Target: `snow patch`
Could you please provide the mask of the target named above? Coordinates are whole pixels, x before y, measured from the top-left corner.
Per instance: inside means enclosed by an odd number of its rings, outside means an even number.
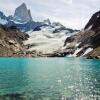
[[[93,50],[93,48],[88,48],[82,56],[86,55],[87,54]]]
[[[6,25],[7,21],[6,19],[1,19],[0,17],[0,23],[4,25],[5,23]]]
[[[76,57],[77,56],[77,52],[78,53],[84,48],[79,48],[74,52],[73,56]]]
[[[81,44],[79,43],[78,43],[74,46],[77,47]]]
[[[97,19],[98,17],[99,19],[100,15],[97,15]]]
[[[93,25],[91,25],[86,29],[87,31],[91,29]]]

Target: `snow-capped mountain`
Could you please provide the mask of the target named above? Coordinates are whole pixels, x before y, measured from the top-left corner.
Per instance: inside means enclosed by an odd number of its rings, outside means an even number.
[[[28,46],[27,50],[30,51],[34,51],[34,50],[44,53],[51,53],[57,50],[62,48],[64,44],[65,39],[69,36],[76,33],[78,31],[76,30],[72,30],[74,29],[67,28],[60,23],[58,22],[53,22],[53,23],[49,20],[51,19],[47,19],[41,22],[35,22],[31,15],[31,14],[30,10],[28,10],[26,5],[24,2],[23,4],[16,8],[14,15],[11,15],[7,17],[3,12],[0,12],[0,24],[6,25],[7,27],[11,27],[13,26],[20,30],[22,32],[27,32],[29,34],[29,38],[24,43],[25,46]]]
[[[5,25],[9,27],[12,26],[16,26],[20,31],[25,32],[32,30],[33,30],[38,26],[39,26],[43,24],[42,22],[37,22],[33,21],[30,10],[28,10],[25,3],[23,3],[23,4],[16,8],[14,15],[11,15],[7,16],[2,12],[0,12],[0,24],[1,24]]]
[[[48,19],[47,19],[42,22],[37,22],[33,21],[33,19],[31,15],[31,12],[27,7],[25,3],[24,3],[22,4],[18,7],[15,9],[15,11],[14,15],[11,15],[7,17],[3,12],[0,12],[0,24],[1,24],[5,25],[9,27],[12,26],[16,26],[19,30],[23,32],[34,31],[38,31],[42,29],[43,30],[44,28],[44,30],[46,29],[52,31],[54,33],[60,32],[62,31],[66,33],[72,33],[76,31],[65,27],[61,24],[57,22],[50,23],[52,22]]]
[[[40,26],[37,26],[34,31],[29,32],[29,34],[30,38],[24,42],[24,46],[25,44],[28,48],[27,50],[31,52],[36,50],[37,52],[41,52],[43,54],[51,54],[56,51],[59,50],[61,50],[63,47],[65,39],[73,34],[74,34],[78,31],[70,29],[69,29],[65,27],[61,24],[57,22],[53,23],[49,22],[51,21],[49,20],[48,19],[43,22],[45,23]]]
[[[43,24],[45,24],[50,26],[51,24],[50,19],[47,19],[43,21]]]

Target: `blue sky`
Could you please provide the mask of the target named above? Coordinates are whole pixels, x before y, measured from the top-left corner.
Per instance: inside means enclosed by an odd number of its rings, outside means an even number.
[[[100,10],[100,0],[0,0],[0,11],[2,11],[7,15],[12,15],[14,14],[14,10],[20,5],[24,2],[26,3],[28,8],[30,9],[32,14],[33,20],[37,21],[41,21],[45,19],[50,18],[51,21],[56,21],[60,22],[67,27],[73,28],[76,29],[80,29],[84,28],[85,24],[87,23],[90,18],[92,14]]]

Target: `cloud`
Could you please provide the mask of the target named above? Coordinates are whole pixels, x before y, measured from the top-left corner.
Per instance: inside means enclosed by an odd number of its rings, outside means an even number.
[[[21,3],[25,2],[27,5],[30,10],[31,8],[31,12],[34,20],[39,20],[39,21],[44,19],[49,18],[53,21],[57,21],[60,22],[66,26],[72,28],[77,28],[75,29],[80,28],[78,29],[84,28],[85,25],[88,21],[93,13],[94,13],[100,9],[99,6],[99,0],[0,0],[0,10],[4,12],[8,15],[11,14],[13,14],[16,7],[18,7]]]

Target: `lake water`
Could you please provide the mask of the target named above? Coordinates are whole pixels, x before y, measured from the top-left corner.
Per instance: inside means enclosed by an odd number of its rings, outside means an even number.
[[[100,60],[91,60],[83,58],[0,58],[0,100],[100,100]]]

